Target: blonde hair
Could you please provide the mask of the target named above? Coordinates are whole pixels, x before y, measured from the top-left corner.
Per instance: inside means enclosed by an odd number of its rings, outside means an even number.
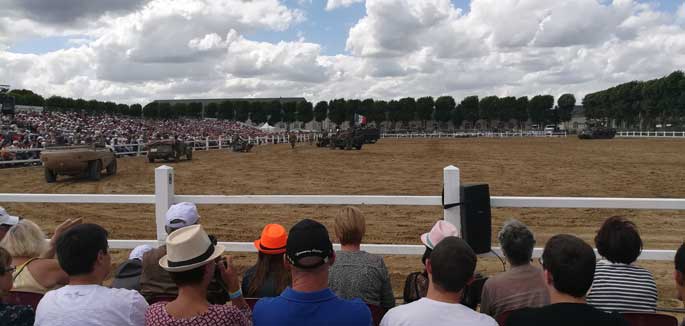
[[[338,215],[335,219],[335,233],[342,245],[350,244],[360,244],[365,233],[365,220],[361,212],[358,208],[350,206],[345,206],[339,211]]]
[[[12,257],[26,257],[33,258],[41,256],[47,249],[46,237],[42,230],[33,222],[23,218],[19,223],[11,227],[8,231],[5,236],[0,242],[0,246],[6,249]]]

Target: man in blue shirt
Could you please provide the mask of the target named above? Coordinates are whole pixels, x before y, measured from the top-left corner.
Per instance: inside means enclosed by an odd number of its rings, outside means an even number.
[[[322,325],[369,326],[373,324],[370,311],[366,304],[360,299],[346,300],[340,299],[328,287],[329,269],[335,261],[335,254],[326,228],[321,223],[305,218],[290,229],[286,245],[285,266],[291,271],[292,281],[292,287],[288,287],[279,297],[271,298],[264,298],[258,301],[253,310],[253,326],[288,325]]]

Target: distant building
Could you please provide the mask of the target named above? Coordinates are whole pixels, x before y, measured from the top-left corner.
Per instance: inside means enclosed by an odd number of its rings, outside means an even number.
[[[281,103],[304,102],[307,100],[302,97],[280,97],[278,98],[226,98],[204,99],[172,99],[158,100],[152,101],[158,103],[168,103],[172,105],[181,103],[179,104],[201,103],[205,108],[209,103],[214,103],[219,104],[227,101],[232,102],[236,102],[243,101],[252,103],[255,102],[262,102],[266,103],[276,101],[280,101]]]
[[[564,122],[564,126],[566,130],[571,131],[577,131],[585,129],[587,120],[585,114],[584,107],[580,105],[576,105],[573,110],[571,114],[571,120],[567,122]]]

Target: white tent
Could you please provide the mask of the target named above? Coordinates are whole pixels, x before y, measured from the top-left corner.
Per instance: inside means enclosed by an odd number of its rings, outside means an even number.
[[[261,126],[259,128],[260,130],[266,132],[274,132],[278,131],[278,128],[274,127],[270,125],[266,122]]]

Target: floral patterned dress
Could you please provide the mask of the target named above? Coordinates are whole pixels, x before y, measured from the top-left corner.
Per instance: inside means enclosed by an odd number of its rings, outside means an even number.
[[[0,326],[31,326],[34,324],[35,314],[32,308],[28,306],[16,305],[12,305],[0,303]]]
[[[168,314],[165,308],[167,302],[160,302],[150,306],[146,312],[145,321],[145,326],[184,326],[188,325],[199,326],[222,325],[251,326],[251,313],[249,309],[242,311],[235,307],[227,305],[209,305],[207,312],[191,318],[177,319]]]

